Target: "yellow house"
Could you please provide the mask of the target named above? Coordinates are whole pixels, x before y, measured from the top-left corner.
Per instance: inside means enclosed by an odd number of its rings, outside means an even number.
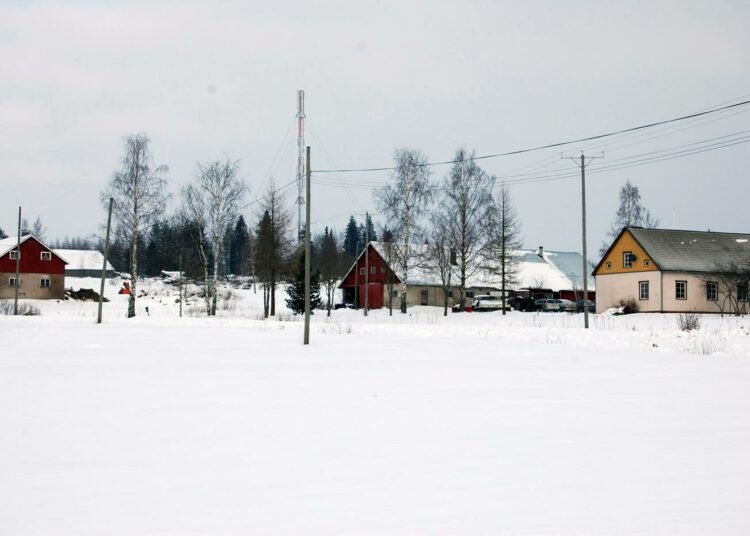
[[[594,270],[597,292],[596,309],[598,314],[618,305],[623,301],[633,299],[642,312],[742,312],[748,309],[748,279],[750,275],[750,234],[725,233],[628,227],[621,231]]]

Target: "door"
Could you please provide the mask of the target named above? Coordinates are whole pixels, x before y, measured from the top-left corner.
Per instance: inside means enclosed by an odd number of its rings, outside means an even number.
[[[368,291],[368,309],[378,309],[383,307],[383,285],[379,283],[370,283]],[[359,287],[360,302],[358,307],[364,308],[365,304],[365,298],[364,300],[366,286],[362,283]]]
[[[426,289],[422,289],[420,294],[421,296],[420,304],[424,306],[428,305],[428,290]]]

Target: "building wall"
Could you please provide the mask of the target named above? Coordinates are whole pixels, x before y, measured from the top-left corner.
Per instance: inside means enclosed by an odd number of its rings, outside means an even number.
[[[426,291],[427,295],[427,305],[432,306],[443,307],[444,293],[442,288],[438,286],[426,285],[409,285],[407,288],[407,307],[422,305],[422,291]],[[398,284],[393,286],[393,290],[396,294],[392,301],[394,309],[400,309],[401,301],[399,294],[402,287]],[[452,288],[452,295],[448,299],[448,307],[452,307],[457,301],[459,294],[458,288]],[[383,288],[383,307],[388,308],[388,289],[386,285]]]
[[[22,273],[20,277],[19,298],[26,299],[63,299],[65,290],[64,283],[64,275],[59,274]],[[13,299],[15,296],[15,287],[9,284],[9,278],[15,278],[15,271],[11,272],[0,272],[0,299]],[[41,287],[41,278],[46,278],[50,279],[50,287],[46,288]]]
[[[41,252],[50,252],[52,251],[32,237],[27,239],[21,245],[20,272],[23,273],[46,274],[65,274],[65,264],[53,251],[50,261],[41,261]],[[10,258],[10,251],[0,258],[0,273],[11,273],[15,274],[16,268],[16,260]]]
[[[602,261],[600,266],[595,275],[643,272],[658,271],[658,268],[642,248],[638,244],[629,231],[625,231]],[[624,252],[630,252],[637,257],[630,269],[624,266]],[[597,281],[596,291],[599,290]],[[607,263],[611,263],[608,269]]]
[[[596,309],[598,314],[612,307],[616,307],[621,299],[633,298],[639,306],[639,310],[645,312],[688,312],[717,313],[719,309],[716,302],[707,300],[706,288],[701,274],[697,274],[685,272],[658,272],[624,273],[597,276],[597,294]],[[676,298],[676,281],[685,281],[687,285],[687,295],[685,300]],[[649,300],[639,300],[639,281],[649,281]]]

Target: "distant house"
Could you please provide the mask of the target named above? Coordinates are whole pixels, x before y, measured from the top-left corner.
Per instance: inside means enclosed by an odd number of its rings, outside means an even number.
[[[747,310],[748,294],[748,278],[750,274],[750,234],[709,232],[628,227],[621,231],[594,270],[597,286],[597,313],[618,306],[622,300],[633,299],[641,312],[720,312],[728,307]]]
[[[546,297],[582,299],[583,279],[583,267],[582,256],[575,252],[547,252],[540,250],[517,250],[512,253],[519,258],[516,282],[509,290],[526,292],[534,297]],[[346,274],[339,286],[343,291],[344,301],[359,307],[364,306],[365,277],[368,273],[368,306],[375,309],[388,305],[389,280],[393,294],[391,298],[394,308],[399,308],[402,282],[397,270],[386,261],[389,257],[386,244],[379,242],[372,242],[368,245],[367,254],[363,251]],[[434,272],[429,269],[429,258],[409,269],[406,291],[407,305],[443,306],[445,296],[442,284]],[[465,296],[468,305],[475,296],[501,291],[501,284],[497,263],[488,258],[470,276],[466,281]],[[448,294],[448,303],[450,307],[458,303],[460,296],[458,281],[454,274]],[[589,299],[594,299],[595,280],[589,276]],[[424,246],[415,246],[416,251],[424,250]]]
[[[66,260],[68,263],[66,267],[66,277],[101,277],[104,258],[103,254],[96,250],[55,249],[54,252]],[[112,265],[107,260],[106,273],[106,277],[111,277],[115,275],[115,271]]]
[[[64,295],[65,267],[67,263],[59,254],[49,248],[31,234],[20,237],[20,253],[17,246],[19,237],[11,237],[0,240],[0,299],[14,298],[16,290],[18,284],[19,297],[27,299],[62,299]],[[18,262],[19,268],[19,281],[16,280],[16,268]]]

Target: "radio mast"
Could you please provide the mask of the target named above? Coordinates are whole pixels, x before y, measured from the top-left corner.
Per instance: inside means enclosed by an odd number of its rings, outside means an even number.
[[[305,116],[304,107],[304,90],[297,90],[297,108],[298,144],[297,181],[297,187],[298,195],[296,203],[298,206],[298,240],[302,240],[302,230],[303,226],[302,217],[302,205],[305,204],[304,197],[305,158],[304,125]]]

